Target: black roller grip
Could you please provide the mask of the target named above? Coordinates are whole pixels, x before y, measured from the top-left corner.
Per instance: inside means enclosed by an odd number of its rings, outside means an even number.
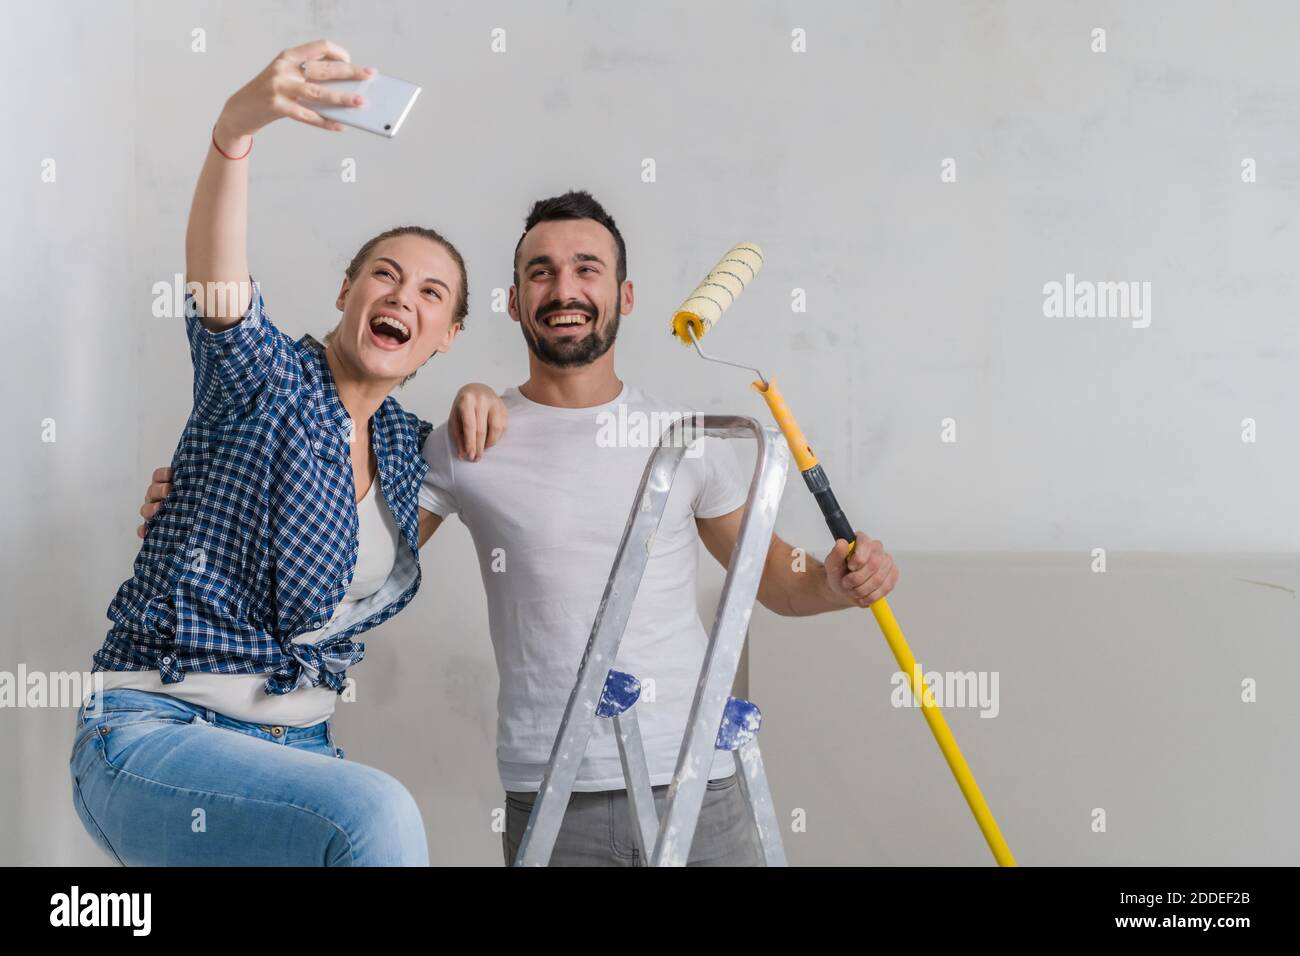
[[[840,507],[822,467],[818,464],[802,473],[807,485],[817,502],[831,532],[835,538],[845,540],[852,545],[856,540],[856,535],[854,530]]]

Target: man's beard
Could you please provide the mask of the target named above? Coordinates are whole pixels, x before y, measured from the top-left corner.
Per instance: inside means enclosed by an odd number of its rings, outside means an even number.
[[[605,354],[614,344],[618,332],[620,315],[616,309],[603,333],[598,327],[596,318],[592,318],[593,328],[591,333],[578,339],[553,339],[536,337],[525,322],[519,323],[529,349],[543,363],[553,367],[564,368],[580,367],[590,364]],[[553,307],[548,312],[563,311]]]

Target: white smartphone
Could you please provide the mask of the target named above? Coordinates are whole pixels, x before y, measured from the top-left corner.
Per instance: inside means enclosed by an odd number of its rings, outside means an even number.
[[[357,107],[345,107],[313,104],[313,108],[322,116],[340,123],[390,138],[396,136],[421,90],[419,86],[397,78],[377,73],[367,79],[322,81],[322,86],[341,92],[362,95],[365,99],[364,105]]]

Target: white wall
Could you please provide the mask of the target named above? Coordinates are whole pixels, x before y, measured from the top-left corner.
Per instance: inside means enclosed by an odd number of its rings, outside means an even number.
[[[182,270],[185,211],[221,103],[282,48],[324,35],[426,92],[395,142],[279,124],[258,137],[253,160],[251,262],[275,322],[293,335],[330,328],[341,269],[361,241],[399,221],[433,224],[459,244],[470,265],[472,308],[468,333],[401,393],[406,406],[437,421],[462,381],[515,385],[526,376],[525,347],[507,316],[490,311],[491,290],[510,284],[510,254],[532,199],[583,186],[607,204],[626,235],[638,306],[620,336],[620,374],[654,393],[708,410],[766,415],[743,373],[702,364],[665,334],[670,312],[724,249],[744,238],[762,243],[769,265],[706,345],[777,375],[853,519],[898,554],[905,581],[891,603],[926,666],[1002,671],[1003,712],[993,721],[963,711],[949,718],[1013,844],[1028,862],[1300,862],[1300,845],[1282,796],[1296,787],[1295,707],[1281,681],[1294,670],[1296,554],[1300,547],[1296,240],[1300,169],[1294,39],[1300,16],[1292,4],[841,3],[133,4],[6,4],[3,177],[6,344],[3,597],[0,670],[82,670],[106,631],[105,609],[136,553],[135,512],[151,469],[168,461],[188,409],[189,360],[179,323],[150,317],[151,285]],[[810,808],[810,833],[790,839],[795,862],[986,862],[985,852],[918,714],[888,707],[889,658],[867,615],[794,622],[756,616],[750,692],[769,716],[764,739],[780,806]],[[452,522],[425,551],[426,585],[410,610],[370,637],[359,700],[336,718],[348,756],[395,772],[421,800],[436,861],[497,864],[500,850],[487,816],[502,801],[493,759],[495,672],[468,534]],[[71,811],[64,764],[71,712],[0,709],[0,813],[0,862],[96,861]],[[1043,285],[1066,278],[1152,283],[1152,320],[1044,318]],[[794,474],[778,531],[820,552],[826,531]],[[844,673],[861,677],[866,727],[845,726]],[[1091,835],[1087,813],[1108,805],[1125,830]],[[1239,703],[1239,682],[1260,678],[1260,703]],[[1107,578],[1088,570],[1093,547],[1112,556]],[[491,28],[507,30],[507,54],[489,53]],[[1107,53],[1090,52],[1092,28],[1107,29]],[[807,30],[807,54],[791,53],[791,29]],[[1242,158],[1257,160],[1258,182],[1240,182]],[[356,159],[359,182],[340,182],[343,158]],[[943,158],[956,159],[957,183],[939,181]],[[790,312],[794,287],[807,290],[808,312]],[[192,29],[206,30],[207,53],[190,52]],[[939,441],[945,417],[956,419],[957,443]],[[643,158],[656,159],[657,182],[640,181]],[[1242,418],[1256,419],[1258,441],[1242,442]],[[40,440],[44,418],[57,421],[57,443]],[[56,160],[57,182],[41,182],[43,159]],[[827,700],[826,723],[806,702]]]

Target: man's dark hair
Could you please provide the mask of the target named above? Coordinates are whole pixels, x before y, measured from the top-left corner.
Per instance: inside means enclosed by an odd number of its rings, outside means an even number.
[[[585,190],[571,191],[561,195],[536,201],[526,219],[524,231],[517,242],[514,254],[513,282],[517,287],[519,283],[518,264],[519,251],[524,237],[533,227],[543,222],[564,220],[589,219],[596,221],[610,232],[615,240],[617,251],[616,278],[620,288],[627,275],[625,242],[613,219],[599,202]]]

